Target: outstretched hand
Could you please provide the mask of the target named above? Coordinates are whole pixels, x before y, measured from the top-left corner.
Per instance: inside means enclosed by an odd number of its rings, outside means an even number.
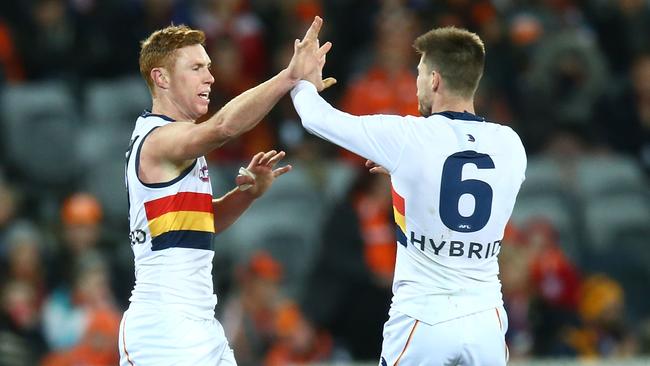
[[[323,23],[322,19],[317,15],[302,40],[296,39],[294,43],[294,53],[290,62],[287,68],[290,78],[296,81],[303,79],[309,80],[316,85],[319,92],[337,82],[332,77],[322,81],[322,77],[317,80],[313,80],[315,75],[322,75],[322,69],[325,63],[325,56],[332,46],[331,42],[326,42],[323,46],[319,46],[318,36]]]
[[[272,184],[276,178],[288,172],[292,169],[292,165],[287,165],[274,169],[278,162],[286,155],[284,151],[276,152],[274,149],[265,153],[261,152],[257,153],[251,160],[246,169],[252,174],[252,176],[244,175],[237,175],[236,180],[237,186],[241,187],[247,185],[251,186],[245,190],[255,198],[257,198],[264,194]]]

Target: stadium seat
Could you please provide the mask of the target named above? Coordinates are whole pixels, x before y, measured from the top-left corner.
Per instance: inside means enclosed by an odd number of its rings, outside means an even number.
[[[117,123],[123,127],[133,127],[137,117],[142,114],[145,109],[151,109],[151,97],[148,89],[144,81],[139,76],[105,81],[96,81],[92,82],[86,87],[85,94],[85,114],[86,124],[94,124]]]
[[[519,193],[519,197],[523,197],[541,195],[552,193],[567,192],[567,176],[563,173],[562,166],[550,158],[540,157],[532,157],[528,160],[526,172],[526,179],[523,184]]]
[[[7,149],[8,159],[29,181],[40,184],[51,185],[67,183],[78,171],[77,148],[76,150],[78,126],[77,110],[75,101],[66,85],[62,83],[50,82],[46,83],[32,83],[17,85],[10,85],[4,88],[1,99],[1,119],[4,123],[3,130],[4,143]]]
[[[614,195],[641,192],[647,187],[642,170],[637,162],[631,158],[620,155],[609,155],[611,156],[588,157],[579,161],[576,171],[576,192],[586,199],[601,197],[604,195]]]
[[[646,197],[642,194],[629,194],[617,196],[604,196],[595,198],[586,202],[584,214],[587,232],[589,233],[587,243],[594,251],[599,252],[605,251],[607,244],[616,243],[616,234],[627,228],[644,228],[650,226],[650,206]]]

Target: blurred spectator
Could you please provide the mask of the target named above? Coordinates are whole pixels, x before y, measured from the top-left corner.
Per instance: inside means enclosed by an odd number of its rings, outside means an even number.
[[[93,314],[97,311],[111,312],[117,319],[119,324],[120,315],[115,304],[115,300],[110,288],[108,279],[109,275],[106,264],[102,261],[101,257],[95,256],[90,253],[86,253],[75,262],[75,276],[71,288],[61,286],[54,289],[46,301],[43,311],[43,323],[47,342],[51,349],[56,351],[66,349],[77,345],[83,341],[82,337],[88,330],[93,318]]]
[[[246,0],[201,0],[197,9],[194,14],[196,26],[204,31],[208,40],[217,39],[225,35],[233,39],[242,56],[242,69],[244,75],[257,81],[265,75],[267,64],[266,50],[263,40],[263,25],[255,13],[250,11]]]
[[[507,227],[499,256],[500,279],[501,279],[504,304],[508,318],[508,328],[506,336],[506,341],[509,348],[510,355],[513,360],[527,357],[531,355],[534,334],[532,332],[530,318],[530,304],[533,291],[530,285],[531,281],[528,268],[529,258],[529,250],[523,241],[525,236],[510,222]]]
[[[528,122],[523,132],[526,140],[534,149],[538,149],[556,131],[569,128],[574,130],[587,141],[593,141],[593,127],[594,107],[605,89],[608,74],[603,56],[587,32],[576,30],[567,30],[548,36],[542,40],[533,56],[531,67],[528,77],[523,101],[526,109],[524,117]],[[549,109],[550,104],[554,107]]]
[[[0,296],[0,366],[31,366],[36,365],[47,349],[40,327],[40,316],[37,292],[30,284],[19,280],[10,280],[1,287]]]
[[[598,114],[599,127],[602,131],[601,136],[604,143],[617,151],[624,152],[637,157],[647,172],[650,172],[650,53],[637,55],[632,61],[632,66],[623,88],[613,92],[599,105]]]
[[[333,341],[331,336],[325,330],[317,330],[305,319],[297,305],[289,303],[280,308],[275,323],[277,333],[277,339],[266,356],[263,364],[266,366],[302,365],[328,361],[332,358],[333,350]]]
[[[66,0],[36,0],[30,3],[29,17],[26,23],[20,25],[16,34],[21,57],[24,63],[27,78],[31,80],[73,76],[78,58],[75,51],[75,40],[77,35],[73,19],[68,11]]]
[[[394,235],[390,247],[383,246],[389,242],[384,237],[386,223],[382,223],[382,218],[389,219],[390,199],[385,196],[390,195],[387,177],[365,174],[361,175],[346,197],[335,207],[326,220],[323,229],[323,239],[312,274],[307,282],[303,308],[307,319],[316,328],[329,329],[335,340],[348,350],[354,359],[373,360],[381,353],[382,332],[392,295],[391,288],[392,274],[388,275],[388,270],[394,266],[394,253],[390,264],[391,250],[396,250]],[[365,205],[371,202],[372,209],[369,216],[361,218],[357,208],[360,203]],[[378,210],[383,206],[384,213]]]
[[[265,252],[258,252],[253,254],[246,264],[237,268],[235,276],[237,283],[237,292],[228,298],[224,308],[222,317],[224,329],[239,365],[260,365],[262,361],[262,356],[267,352],[275,332],[275,324],[276,314],[284,298],[280,291],[280,285],[283,269],[278,262]]]
[[[529,258],[528,269],[533,292],[529,311],[535,316],[531,325],[534,335],[533,354],[538,355],[554,355],[558,356],[563,354],[561,333],[566,326],[577,323],[577,305],[581,282],[577,268],[566,256],[559,245],[559,235],[551,223],[545,219],[530,219],[523,228]]]
[[[622,287],[617,282],[602,274],[598,274],[588,277],[584,282],[579,305],[580,316],[582,323],[580,327],[568,329],[564,336],[566,343],[575,354],[584,358],[615,358],[628,357],[634,354],[637,347],[637,343],[625,321],[624,310],[624,295]]]
[[[419,115],[416,94],[416,78],[412,69],[413,59],[417,55],[411,46],[415,33],[416,25],[414,16],[405,9],[399,9],[392,12],[385,11],[377,19],[377,32],[371,66],[359,75],[350,83],[341,100],[341,110],[356,115],[381,114]],[[343,156],[354,164],[361,166],[364,160],[349,152],[342,150]]]
[[[77,365],[110,366],[119,364],[118,341],[118,336],[120,321],[120,314],[114,312],[105,310],[98,310],[92,312],[89,316],[89,321],[80,342],[70,349],[49,354],[42,362],[40,366],[68,366]]]
[[[103,257],[101,259],[108,267],[111,288],[119,300],[122,307],[126,304],[133,285],[133,280],[126,263],[119,263],[117,256],[117,251],[111,247],[112,243],[106,242],[102,235],[102,224],[103,212],[100,203],[93,195],[86,193],[76,193],[69,196],[63,203],[60,213],[62,226],[61,241],[54,259],[52,279],[52,286],[70,290],[74,281],[75,271],[79,263],[86,255]]]
[[[4,178],[3,174],[0,173],[0,252],[4,258],[7,249],[6,238],[7,232],[13,222],[17,212],[18,206],[18,198],[15,190]]]
[[[594,2],[586,5],[591,7],[593,23],[603,49],[608,57],[612,70],[618,74],[624,74],[630,69],[631,61],[637,53],[650,51],[650,40],[647,36],[650,32],[650,4],[643,0],[613,0]]]
[[[44,249],[41,235],[37,228],[32,224],[28,222],[18,222],[11,227],[7,235],[6,250],[6,262],[2,266],[2,274],[1,278],[7,281],[19,281],[29,285],[34,294],[38,311],[48,291],[44,269],[46,264],[43,257]]]
[[[0,84],[3,82],[12,83],[16,83],[24,80],[25,76],[22,62],[19,58],[12,29],[0,17]]]

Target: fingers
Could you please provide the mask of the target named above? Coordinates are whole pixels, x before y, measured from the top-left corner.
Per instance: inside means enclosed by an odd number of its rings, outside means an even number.
[[[283,151],[278,152],[275,156],[271,157],[267,163],[268,166],[273,167],[287,154]]]
[[[250,167],[255,166],[260,166],[265,165],[270,167],[274,167],[278,162],[286,156],[286,153],[283,151],[278,152],[275,150],[271,150],[265,153],[261,151],[255,155],[251,161]]]
[[[258,152],[260,153],[255,154],[250,163],[249,164],[249,168],[254,166],[258,165],[260,160],[264,155],[264,153],[262,152]]]
[[[292,169],[292,167],[291,165],[287,165],[280,168],[274,170],[273,173],[274,177],[278,177],[288,172]]]
[[[323,22],[322,18],[318,17],[317,15],[314,19],[314,20],[308,30],[307,30],[302,42],[313,41],[317,39],[320,30]]]
[[[367,168],[371,168],[372,167],[377,166],[374,162],[370,160],[366,160],[365,165]]]
[[[333,85],[337,83],[337,81],[335,78],[329,77],[322,81],[323,85],[323,90],[328,88]]]
[[[277,153],[274,149],[263,154],[263,157],[258,161],[258,165],[267,165],[269,160],[277,154]]]
[[[319,48],[318,49],[317,53],[317,57],[320,58],[324,57],[331,49],[332,47],[332,43],[328,41],[324,44],[324,45]]]

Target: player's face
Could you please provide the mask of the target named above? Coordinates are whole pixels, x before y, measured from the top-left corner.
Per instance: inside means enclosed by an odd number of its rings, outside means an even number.
[[[433,75],[424,62],[424,56],[423,54],[418,65],[417,89],[418,107],[422,116],[427,117],[431,115],[433,102]]]
[[[202,45],[197,44],[178,49],[176,61],[174,65],[173,70],[170,74],[170,91],[172,95],[172,99],[180,113],[186,118],[193,121],[207,113],[208,109],[211,85],[215,80],[210,71],[211,61]]]

